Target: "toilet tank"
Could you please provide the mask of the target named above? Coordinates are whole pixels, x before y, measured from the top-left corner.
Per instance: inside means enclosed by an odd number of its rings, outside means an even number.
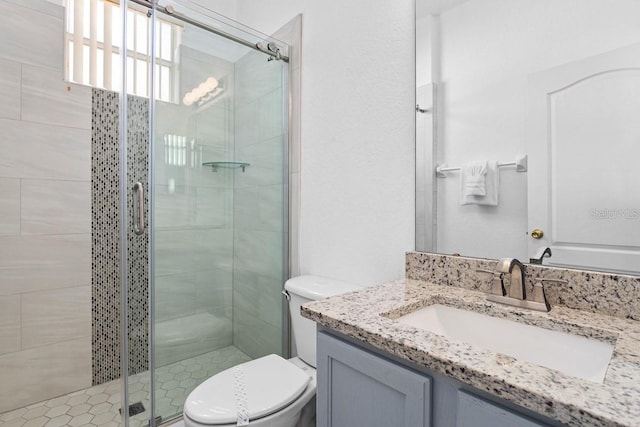
[[[304,318],[300,315],[300,306],[307,302],[326,298],[362,288],[363,286],[318,276],[305,275],[289,279],[285,284],[285,289],[290,296],[289,305],[291,315],[292,335],[292,344],[299,358],[315,368],[316,365],[316,324],[311,320]]]

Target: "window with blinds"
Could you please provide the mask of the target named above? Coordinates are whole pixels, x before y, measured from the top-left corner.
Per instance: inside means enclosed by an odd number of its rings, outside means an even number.
[[[122,26],[119,4],[113,0],[67,0],[66,8],[67,12],[65,42],[67,62],[66,66],[67,80],[77,83],[117,91],[121,91],[122,69],[119,57],[122,50],[121,42]],[[127,93],[149,97],[149,69],[151,65],[150,26],[151,21],[144,12],[129,8],[127,12],[127,44],[126,48],[127,68]],[[180,40],[182,28],[172,22],[156,19],[155,95],[157,99],[169,102],[177,102],[177,93],[178,67],[176,55]]]

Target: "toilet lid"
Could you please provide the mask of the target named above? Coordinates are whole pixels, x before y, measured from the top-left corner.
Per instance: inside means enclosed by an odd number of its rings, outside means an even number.
[[[310,376],[301,369],[279,356],[272,354],[237,366],[221,372],[210,378],[196,388],[188,397],[184,406],[184,414],[196,422],[209,425],[236,423],[238,419],[237,406],[245,407],[250,421],[275,412],[286,406],[297,398],[306,388],[310,380]]]

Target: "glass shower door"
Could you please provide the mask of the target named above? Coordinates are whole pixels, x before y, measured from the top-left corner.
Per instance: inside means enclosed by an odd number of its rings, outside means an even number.
[[[152,305],[153,345],[152,349],[155,414],[165,421],[181,414],[185,399],[196,386],[216,373],[240,363],[271,353],[283,354],[283,301],[281,293],[286,273],[288,230],[286,214],[287,200],[287,63],[210,32],[205,27],[214,27],[256,43],[275,42],[286,55],[287,46],[230,22],[205,9],[186,9],[175,4],[176,13],[204,25],[194,25],[158,11],[156,30],[155,99],[153,104],[152,169]]]

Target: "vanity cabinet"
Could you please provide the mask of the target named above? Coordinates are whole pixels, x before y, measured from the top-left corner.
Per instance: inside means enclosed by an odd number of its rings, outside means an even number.
[[[336,334],[324,328],[318,330],[317,353],[317,427],[517,427],[563,426],[556,422],[447,377],[407,362],[400,362],[392,356]]]
[[[317,426],[330,427],[403,427],[430,426],[431,384],[430,378],[324,333],[318,333],[317,352]]]

